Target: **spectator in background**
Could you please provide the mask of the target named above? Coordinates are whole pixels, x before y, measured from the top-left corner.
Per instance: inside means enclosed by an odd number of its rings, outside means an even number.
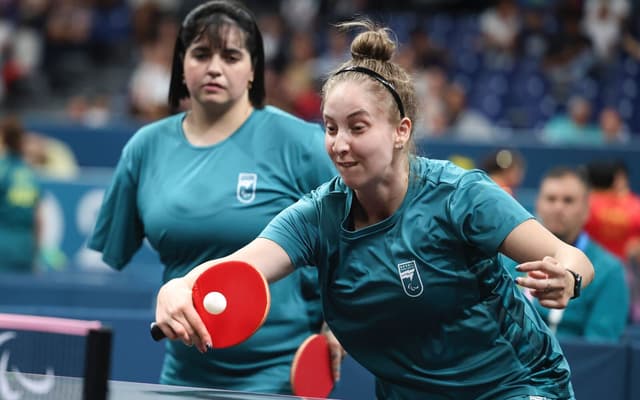
[[[568,114],[559,114],[553,117],[547,122],[543,128],[542,137],[543,141],[555,145],[600,145],[604,143],[604,139],[601,131],[591,122],[592,110],[592,103],[587,98],[579,96],[573,96],[568,103]]]
[[[585,228],[592,238],[623,261],[627,269],[627,279],[632,291],[632,305],[631,316],[633,321],[640,322],[640,273],[635,268],[640,265],[640,197],[630,191],[627,166],[621,161],[595,161],[587,164],[587,175],[593,190],[590,197],[590,212]]]
[[[0,120],[0,255],[0,272],[30,273],[35,271],[39,246],[38,241],[40,229],[39,207],[41,198],[41,188],[35,173],[24,159],[23,154],[23,141],[26,133],[19,119],[13,116],[8,116]]]
[[[497,67],[503,67],[509,65],[513,60],[514,53],[516,48],[516,40],[521,28],[520,13],[517,3],[513,0],[499,0],[495,6],[490,7],[483,12],[480,17],[480,31],[482,42],[482,47],[485,52],[485,59],[488,64]]]
[[[419,118],[416,125],[416,138],[420,139],[425,138],[443,138],[449,136],[449,124],[448,111],[444,102],[442,101],[430,101],[426,104],[422,106],[423,109],[418,118]]]
[[[38,0],[36,1],[22,1],[0,6],[0,103],[2,99],[2,87],[4,82],[5,87],[6,103],[9,107],[18,108],[26,103],[31,104],[47,93],[47,83],[40,72],[44,50],[43,28],[46,14],[49,4],[48,0]]]
[[[279,0],[279,11],[289,27],[291,27],[295,32],[310,31],[310,28],[314,26],[321,6],[321,0]]]
[[[321,99],[318,91],[317,82],[314,76],[314,66],[316,58],[316,53],[314,39],[311,33],[307,31],[296,31],[290,39],[289,46],[289,61],[283,72],[283,88],[291,100],[292,110],[293,114],[306,120],[316,121],[320,121],[320,107]]]
[[[258,17],[258,24],[263,34],[265,58],[265,64],[273,66],[277,70],[283,69],[286,63],[287,54],[287,50],[286,46],[288,42],[287,27],[283,17],[276,13],[267,13]]]
[[[173,49],[173,43],[177,34],[178,26],[174,18],[168,14],[159,14],[155,22],[153,32],[141,45],[141,58],[134,70],[129,85],[129,95],[132,115],[143,121],[149,121],[161,118],[170,114],[166,101],[169,93],[169,85],[171,77],[171,60]]]
[[[24,136],[23,146],[24,158],[28,163],[37,173],[43,177],[59,180],[70,180],[76,178],[79,172],[79,167],[75,156],[69,146],[61,140],[37,133],[33,132],[29,132]]]
[[[583,30],[590,40],[593,45],[594,54],[599,64],[604,65],[608,64],[613,61],[619,53],[622,38],[622,34],[625,20],[629,13],[629,4],[627,0],[587,0],[585,4],[584,14],[582,23]]]
[[[448,113],[447,106],[444,99],[444,94],[448,84],[447,72],[441,67],[434,65],[427,68],[423,68],[416,62],[413,51],[408,47],[404,47],[397,59],[398,64],[402,66],[413,76],[417,98],[419,99],[419,105],[422,109],[416,122],[416,138],[429,137],[440,137],[445,136],[448,132]]]
[[[109,124],[111,116],[110,103],[109,97],[105,95],[87,96],[81,95],[77,95],[71,97],[68,101],[66,107],[66,115],[71,122],[78,123],[93,128],[100,128]]]
[[[640,61],[640,4],[635,1],[632,5],[630,14],[623,27],[622,39],[621,40],[622,47],[626,53],[632,57],[636,62]]]
[[[417,67],[423,69],[428,69],[432,67],[437,67],[446,70],[450,63],[450,56],[448,51],[433,41],[426,30],[421,27],[415,27],[410,33],[408,46],[411,51],[414,52],[414,61]]]
[[[526,164],[523,156],[516,150],[503,149],[493,152],[483,160],[481,167],[489,176],[497,184],[508,193],[513,196],[515,192],[522,182],[524,178],[526,168]]]
[[[522,27],[516,38],[516,50],[519,57],[524,57],[539,60],[544,56],[549,46],[549,36],[545,26],[545,19],[547,15],[541,6],[530,5],[524,8],[522,12]]]
[[[349,41],[346,33],[341,31],[334,25],[330,25],[326,30],[325,34],[326,38],[326,45],[324,49],[314,60],[314,79],[318,82],[322,82],[330,73],[332,71],[349,57]]]
[[[496,139],[498,136],[498,128],[482,113],[468,107],[466,90],[461,84],[454,82],[447,86],[444,92],[444,99],[448,116],[447,128],[451,135],[469,141],[487,141]]]
[[[614,107],[604,107],[599,114],[599,125],[605,144],[621,144],[629,142],[630,138],[630,134],[619,113]]]
[[[335,171],[323,148],[323,132],[319,125],[308,123],[278,109],[265,106],[264,57],[261,33],[251,12],[238,2],[226,0],[204,2],[187,14],[175,39],[169,97],[171,110],[180,110],[183,98],[190,98],[190,109],[148,124],[135,133],[124,149],[100,211],[88,246],[102,253],[103,260],[115,269],[124,269],[146,238],[158,253],[164,267],[164,282],[184,275],[199,263],[234,251],[250,241],[280,211],[333,176]],[[232,348],[210,351],[168,341],[160,381],[165,384],[275,393],[291,393],[289,378],[292,361],[297,349],[308,336],[319,331],[322,323],[316,269],[306,268],[270,286],[271,309],[263,327],[248,340]]]
[[[47,16],[45,31],[45,46],[44,72],[47,73],[52,90],[69,94],[73,94],[83,82],[83,78],[90,72],[91,62],[89,55],[91,34],[93,26],[91,5],[79,0],[59,0],[51,7]]]
[[[594,265],[595,277],[588,289],[581,297],[570,302],[565,309],[549,309],[541,306],[537,300],[532,299],[538,311],[559,338],[581,338],[596,342],[616,342],[620,340],[627,325],[629,313],[629,288],[626,283],[624,266],[617,258],[592,240],[583,229],[589,215],[589,186],[584,176],[572,169],[561,167],[557,167],[548,172],[541,180],[536,205],[536,214],[541,223],[560,239],[582,250]],[[515,276],[520,275],[515,271],[516,262],[505,261],[505,267]]]
[[[592,187],[590,215],[585,228],[594,239],[625,262],[629,262],[629,254],[635,253],[633,248],[640,237],[640,197],[630,190],[628,179],[628,170],[623,161],[595,161],[588,164],[587,168],[589,181]]]
[[[551,84],[551,94],[558,103],[565,103],[570,97],[575,83],[585,78],[591,70],[594,64],[594,58],[591,41],[583,32],[581,28],[581,13],[567,3],[559,1],[557,14],[558,24],[558,31],[549,37],[549,45],[543,59],[542,67]]]
[[[133,13],[128,0],[92,0],[92,16],[91,45],[89,50],[91,54],[93,62],[99,65],[116,65],[124,63],[128,61],[130,56],[130,39],[132,32],[131,22],[133,17]]]

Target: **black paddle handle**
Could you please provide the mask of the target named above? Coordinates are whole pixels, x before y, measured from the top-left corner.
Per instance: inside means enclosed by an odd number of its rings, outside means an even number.
[[[159,341],[165,338],[166,336],[162,330],[160,328],[155,322],[152,322],[150,326],[150,332],[151,336],[155,341]]]

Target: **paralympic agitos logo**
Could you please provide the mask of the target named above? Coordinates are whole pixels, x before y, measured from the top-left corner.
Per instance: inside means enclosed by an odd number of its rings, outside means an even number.
[[[10,372],[9,371],[10,350],[3,350],[0,356],[0,399],[7,400],[20,400],[26,392],[37,395],[43,395],[51,392],[55,383],[55,374],[52,367],[47,367],[46,372],[43,376],[35,379],[23,373],[17,367],[12,366]],[[13,339],[17,336],[16,332],[10,331],[0,333],[0,350],[6,342]],[[9,379],[9,373],[12,377],[11,382]]]

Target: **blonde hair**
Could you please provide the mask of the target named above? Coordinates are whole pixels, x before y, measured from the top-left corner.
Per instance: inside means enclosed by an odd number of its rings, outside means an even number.
[[[396,48],[396,43],[392,38],[393,33],[389,28],[378,26],[371,21],[367,19],[342,23],[336,26],[342,30],[359,29],[364,30],[353,39],[351,46],[351,60],[344,63],[331,74],[325,82],[322,89],[323,102],[328,93],[337,83],[346,81],[373,82],[372,87],[375,93],[388,104],[389,116],[392,122],[399,122],[403,115],[414,121],[416,121],[417,101],[413,83],[410,77],[404,69],[391,61]],[[363,72],[362,68],[372,72]]]

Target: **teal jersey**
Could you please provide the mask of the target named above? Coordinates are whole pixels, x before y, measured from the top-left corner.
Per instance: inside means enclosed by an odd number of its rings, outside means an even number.
[[[41,187],[38,179],[33,170],[19,157],[8,155],[0,158],[0,272],[7,272],[30,273],[34,271],[37,252],[36,214],[41,195]]]
[[[277,213],[335,175],[335,170],[324,149],[323,133],[319,125],[305,122],[276,108],[267,107],[253,112],[243,125],[227,139],[211,146],[195,147],[186,140],[182,127],[184,114],[175,115],[143,127],[126,145],[105,198],[89,246],[103,253],[103,260],[118,270],[127,264],[146,237],[164,264],[164,282],[183,275],[202,262],[228,255],[254,239]],[[161,383],[267,392],[289,393],[289,371],[295,350],[308,335],[317,331],[322,321],[316,269],[306,268],[290,277],[271,285],[271,310],[263,327],[247,341],[228,349],[217,349],[204,355],[178,341],[168,342]]]
[[[593,264],[595,273],[594,279],[578,298],[571,300],[565,310],[550,310],[540,305],[538,301],[533,299],[534,305],[543,318],[555,331],[558,338],[563,339],[580,338],[595,342],[618,342],[624,334],[628,322],[630,302],[629,288],[625,279],[625,269],[621,262],[614,256],[588,237],[587,233],[582,233],[576,245],[583,251]],[[514,277],[521,274],[515,270],[516,261],[503,257],[504,265]]]
[[[296,266],[310,264],[318,266],[325,319],[347,352],[375,375],[377,396],[382,399],[458,399],[491,400],[530,395],[561,399],[573,398],[569,367],[556,340],[507,272],[497,263],[498,248],[508,234],[531,215],[481,171],[466,171],[449,162],[416,157],[411,159],[408,190],[402,204],[392,216],[373,225],[355,231],[349,230],[348,218],[354,195],[339,176],[284,211],[267,226],[261,235],[281,245]]]

